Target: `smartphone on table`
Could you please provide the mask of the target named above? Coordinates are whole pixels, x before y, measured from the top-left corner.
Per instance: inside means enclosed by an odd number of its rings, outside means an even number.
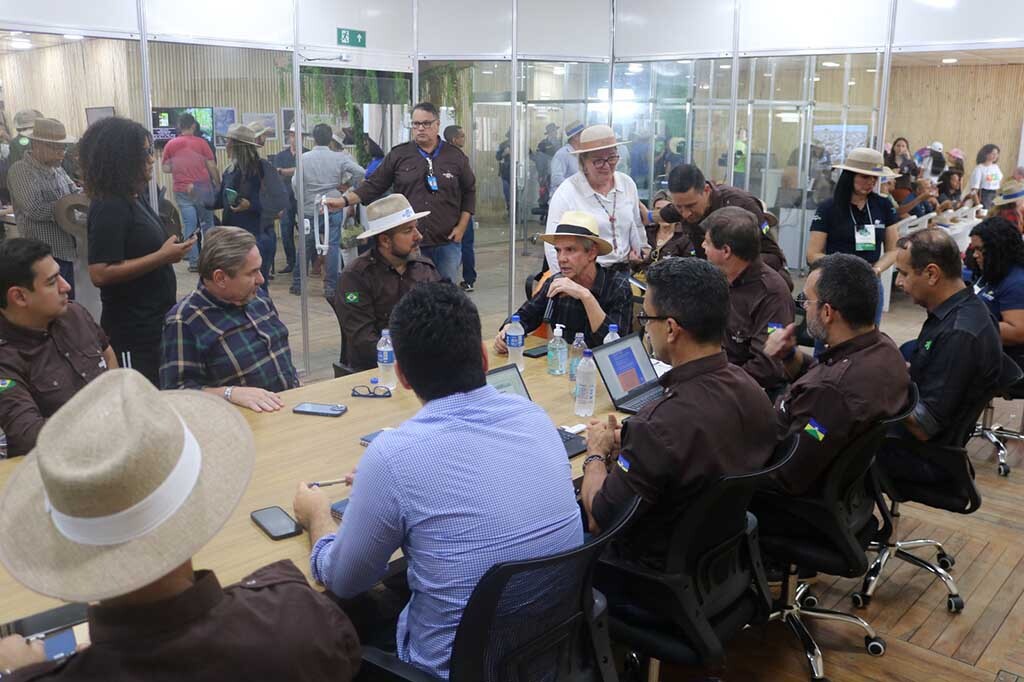
[[[293,412],[297,414],[304,414],[331,417],[339,417],[347,411],[347,406],[340,404],[328,404],[307,402],[303,402],[293,408]]]
[[[547,345],[542,345],[532,348],[528,349],[524,351],[524,356],[531,358],[540,358],[546,356],[547,352]]]
[[[251,519],[273,540],[279,540],[300,535],[303,531],[302,527],[286,512],[280,506],[271,506],[251,512]]]

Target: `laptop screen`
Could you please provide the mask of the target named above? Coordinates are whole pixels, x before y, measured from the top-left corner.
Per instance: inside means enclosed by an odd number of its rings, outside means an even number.
[[[532,400],[516,364],[510,362],[508,365],[490,370],[486,376],[486,380],[487,384],[493,387],[501,393],[518,395],[528,400]]]
[[[613,402],[624,398],[631,390],[657,379],[657,375],[649,356],[641,341],[639,334],[633,334],[594,349],[594,358]]]

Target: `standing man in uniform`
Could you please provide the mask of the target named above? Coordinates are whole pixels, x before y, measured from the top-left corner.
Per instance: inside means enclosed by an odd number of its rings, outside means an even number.
[[[277,170],[287,191],[289,200],[280,220],[280,235],[286,256],[287,264],[280,274],[292,273],[297,261],[295,237],[298,210],[296,197],[292,183],[296,167],[297,143],[294,122],[286,133],[286,145],[284,149],[272,157],[271,162]],[[303,148],[303,153],[310,150]]]
[[[390,190],[405,195],[415,212],[430,212],[429,216],[420,226],[423,237],[422,254],[433,262],[444,279],[457,283],[461,261],[461,241],[475,208],[475,177],[463,152],[439,138],[440,113],[432,103],[422,102],[414,107],[412,114],[413,141],[394,146],[371,177],[354,190],[347,192],[339,198],[327,198],[327,205],[335,210],[377,200]]]
[[[580,135],[586,127],[582,122],[575,120],[566,128],[567,143],[555,152],[551,162],[551,175],[549,197],[553,196],[558,187],[568,178],[579,171],[579,158],[573,152],[579,149]]]
[[[15,238],[0,243],[0,428],[7,436],[7,456],[25,455],[34,447],[39,432],[47,420],[80,389],[108,368],[117,367],[115,355],[106,335],[84,308],[68,300],[69,285],[62,277],[49,245],[33,239]]]
[[[770,395],[785,383],[785,374],[780,361],[768,356],[764,348],[769,335],[782,330],[794,321],[795,306],[786,283],[776,271],[763,262],[758,252],[761,233],[755,217],[750,211],[731,205],[716,211],[702,223],[705,231],[704,246],[709,261],[725,274],[730,286],[729,299],[730,312],[724,340],[724,348],[730,361],[747,371]]]
[[[462,265],[462,280],[458,285],[465,291],[470,292],[474,291],[477,275],[475,253],[475,241],[474,218],[471,216],[461,241]],[[450,125],[444,131],[444,140],[453,145],[465,154],[466,135],[462,127],[455,125]]]
[[[357,238],[370,241],[370,248],[348,265],[342,273],[334,304],[343,340],[343,363],[354,371],[370,369],[376,366],[376,347],[382,330],[388,327],[392,309],[410,289],[422,283],[440,281],[441,277],[432,263],[418,254],[418,247],[423,237],[416,226],[419,219],[428,216],[429,212],[416,213],[402,194],[392,194],[370,204],[366,209],[368,228]]]

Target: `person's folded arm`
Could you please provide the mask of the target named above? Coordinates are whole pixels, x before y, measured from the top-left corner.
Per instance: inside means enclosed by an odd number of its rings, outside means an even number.
[[[931,354],[925,375],[917,377],[919,404],[905,422],[908,429],[920,440],[929,440],[948,427],[961,408],[963,399],[972,383],[979,380],[976,364],[982,353],[977,347],[976,338],[964,332],[954,330],[930,340],[930,349],[924,352]]]
[[[1012,310],[1001,310],[1002,319],[999,323],[999,331],[1002,342],[1004,346],[1015,346],[1024,345],[1024,309],[1016,309]]]
[[[34,447],[40,430],[46,421],[29,389],[25,376],[15,368],[10,366],[0,366],[0,379],[10,381],[9,387],[0,392],[0,426],[7,439],[7,453],[10,457],[25,455]]]
[[[762,386],[770,386],[786,378],[786,371],[781,361],[768,355],[765,350],[765,345],[769,336],[769,324],[781,324],[783,329],[794,321],[795,304],[789,296],[767,298],[754,314],[753,331],[750,340],[750,359],[739,365],[743,369]]]

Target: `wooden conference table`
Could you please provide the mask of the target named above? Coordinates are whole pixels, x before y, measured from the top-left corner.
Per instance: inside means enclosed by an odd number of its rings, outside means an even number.
[[[194,567],[214,569],[222,585],[232,584],[261,566],[283,559],[290,559],[309,577],[309,543],[308,534],[273,542],[250,519],[250,511],[277,504],[293,515],[291,506],[297,482],[339,478],[354,469],[365,449],[359,445],[360,437],[385,427],[394,427],[414,415],[421,405],[413,393],[399,387],[391,398],[375,399],[351,397],[352,387],[368,383],[376,370],[371,370],[298,388],[281,394],[287,406],[277,413],[259,414],[239,408],[254,431],[256,447],[255,467],[247,491],[226,525],[194,558]],[[568,377],[547,375],[545,359],[525,359],[524,378],[532,398],[547,411],[555,425],[571,425],[588,421],[575,415]],[[61,605],[58,600],[35,594],[20,585],[0,565],[0,624]],[[338,419],[295,414],[291,410],[297,403],[306,402],[344,403],[349,411]],[[603,417],[614,409],[602,383],[598,382],[595,416]],[[23,463],[24,458],[0,461],[0,490],[14,469]],[[341,485],[323,488],[332,502],[346,497],[351,489]],[[508,363],[507,358],[490,353],[491,368]],[[573,458],[573,477],[581,475],[583,456]],[[527,346],[535,346],[544,342],[528,336]]]

